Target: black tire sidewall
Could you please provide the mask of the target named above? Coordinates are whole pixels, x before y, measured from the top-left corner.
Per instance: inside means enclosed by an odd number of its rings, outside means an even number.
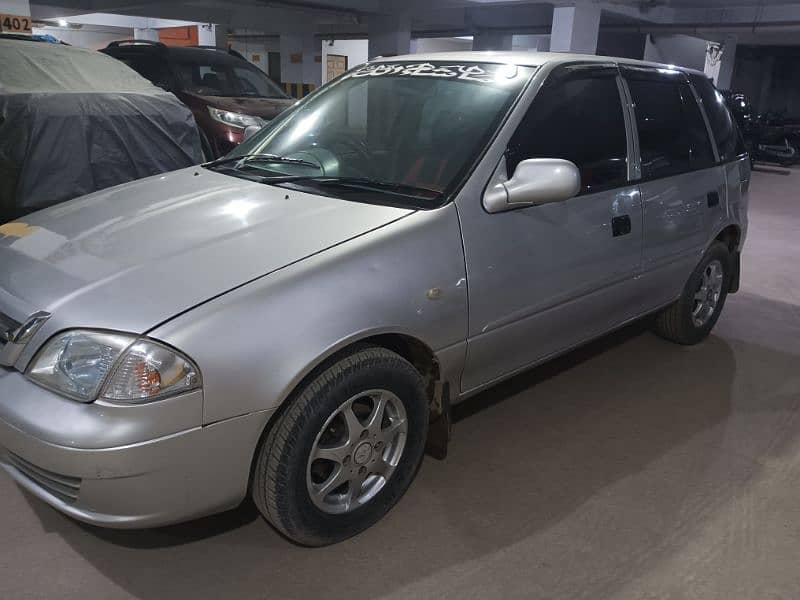
[[[697,343],[707,337],[716,324],[722,312],[727,296],[732,274],[730,253],[725,245],[720,242],[715,242],[707,251],[687,282],[680,300],[682,309],[682,327],[684,337],[691,343]],[[723,269],[723,276],[722,289],[718,303],[712,316],[706,323],[699,327],[694,324],[692,316],[694,305],[694,296],[700,285],[701,279],[708,265],[714,260],[718,260],[721,264]]]
[[[281,526],[292,539],[311,545],[337,542],[356,534],[378,521],[399,499],[407,489],[414,477],[423,456],[428,423],[428,405],[421,378],[411,365],[398,356],[394,360],[389,355],[384,360],[368,358],[368,366],[357,367],[344,377],[338,377],[331,383],[314,390],[306,399],[303,419],[298,419],[287,433],[290,441],[283,446],[282,456],[271,457],[280,461],[284,485],[276,492],[282,496]],[[365,505],[349,513],[341,514],[328,514],[316,507],[309,496],[306,479],[308,459],[316,437],[329,417],[346,401],[356,395],[371,389],[385,389],[395,394],[403,404],[408,421],[408,429],[405,446],[400,462],[382,490]],[[360,358],[357,353],[351,360]]]

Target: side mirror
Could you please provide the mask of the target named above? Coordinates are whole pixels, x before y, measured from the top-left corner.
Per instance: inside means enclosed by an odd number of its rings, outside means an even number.
[[[243,133],[243,141],[247,140],[261,130],[261,127],[255,125],[251,125],[246,127]]]
[[[580,190],[580,173],[575,163],[562,159],[539,158],[525,160],[519,163],[510,180],[491,183],[484,194],[484,206],[489,213],[502,212],[519,208],[564,201],[577,195]],[[500,168],[506,168],[503,160]]]

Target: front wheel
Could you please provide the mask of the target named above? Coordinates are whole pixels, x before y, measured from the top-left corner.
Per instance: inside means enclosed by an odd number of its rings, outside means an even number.
[[[709,335],[721,314],[730,286],[732,271],[731,255],[726,245],[716,240],[707,251],[687,282],[680,298],[657,315],[654,329],[657,334],[666,339],[680,344],[691,345],[699,343]]]
[[[356,351],[324,370],[303,388],[271,430],[258,452],[252,486],[252,496],[262,515],[287,537],[303,545],[318,546],[339,542],[371,526],[390,510],[408,488],[422,459],[428,424],[428,404],[422,377],[413,366],[397,354],[382,348],[371,347]]]

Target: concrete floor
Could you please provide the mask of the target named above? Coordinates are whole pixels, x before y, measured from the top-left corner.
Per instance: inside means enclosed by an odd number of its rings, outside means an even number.
[[[800,596],[800,169],[789,175],[754,172],[751,199],[751,230],[744,259],[742,292],[730,298],[713,337],[699,347],[685,348],[666,343],[636,325],[485,393],[460,407],[450,457],[444,462],[427,459],[412,489],[387,518],[369,531],[338,546],[315,550],[295,547],[280,537],[247,506],[223,515],[156,531],[112,532],[79,525],[20,491],[5,475],[0,478],[0,598],[349,598],[489,598],[774,599]]]

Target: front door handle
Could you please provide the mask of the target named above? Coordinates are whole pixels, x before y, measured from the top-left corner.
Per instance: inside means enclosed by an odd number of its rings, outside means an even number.
[[[718,206],[720,201],[719,193],[715,190],[708,192],[707,197],[707,204],[709,208]]]
[[[631,219],[629,215],[625,215],[612,218],[612,232],[614,237],[630,234],[632,229]]]

